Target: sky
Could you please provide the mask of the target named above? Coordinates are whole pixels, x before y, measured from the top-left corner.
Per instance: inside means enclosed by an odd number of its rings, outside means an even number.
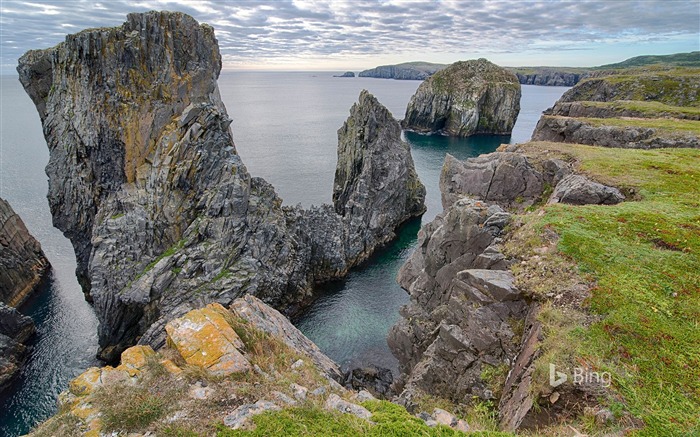
[[[631,57],[646,54],[666,54],[700,50],[700,0],[674,0],[538,1],[438,0],[424,1],[392,0],[388,1],[348,0],[343,1],[307,0],[256,1],[248,0],[175,0],[33,1],[0,1],[0,73],[13,73],[19,57],[29,49],[50,47],[64,40],[65,35],[87,28],[122,25],[127,13],[154,10],[175,10],[188,13],[198,20],[214,27],[226,70],[284,70],[357,71],[379,65],[419,60],[440,63],[484,57],[503,66],[592,66],[618,62]]]

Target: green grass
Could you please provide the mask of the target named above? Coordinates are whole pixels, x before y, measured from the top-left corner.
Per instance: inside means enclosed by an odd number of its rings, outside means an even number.
[[[551,227],[560,235],[558,250],[575,261],[583,274],[591,276],[596,282],[590,301],[590,310],[603,317],[591,326],[575,332],[582,343],[576,348],[582,359],[613,373],[614,387],[622,396],[628,410],[647,425],[636,434],[652,436],[690,435],[700,433],[700,379],[697,374],[700,367],[700,198],[700,151],[688,149],[669,149],[649,151],[614,149],[547,143],[533,143],[526,147],[537,149],[559,150],[579,160],[581,170],[601,182],[635,188],[642,200],[625,202],[614,206],[590,206],[548,205],[543,216],[536,219],[540,228]]]
[[[633,119],[611,118],[600,119],[598,118],[577,118],[580,120],[595,126],[599,126],[608,125],[624,127],[637,127],[658,129],[670,132],[683,133],[690,133],[696,135],[700,135],[700,121],[673,119]]]
[[[167,411],[168,402],[165,398],[152,394],[146,388],[124,384],[104,388],[96,397],[96,402],[100,407],[105,430],[114,431],[125,431],[129,432],[141,430],[162,417]]]
[[[625,70],[612,75],[595,78],[588,78],[579,82],[576,87],[566,93],[570,99],[578,101],[601,100],[599,84],[606,81],[607,87],[615,91],[606,93],[605,100],[658,101],[667,105],[700,107],[700,94],[697,87],[700,83],[700,68],[682,68],[664,69],[646,68]]]
[[[586,101],[582,102],[584,106],[589,106],[607,108],[618,110],[629,110],[638,112],[650,117],[654,117],[662,115],[680,118],[687,117],[700,116],[700,107],[683,107],[667,105],[656,101],[641,101],[619,100],[621,101],[599,102]]]
[[[693,52],[672,54],[670,55],[647,55],[634,57],[618,63],[603,65],[594,68],[604,70],[645,66],[654,65],[675,66],[700,67],[700,53],[698,50]]]
[[[461,433],[445,426],[430,428],[420,419],[408,413],[404,408],[386,401],[370,401],[362,404],[373,413],[372,420],[373,424],[348,414],[329,412],[314,406],[291,408],[276,412],[270,412],[254,417],[255,429],[251,431],[234,431],[221,426],[217,434],[219,437],[242,436],[306,436],[343,437],[362,436],[393,437],[416,436],[438,436],[442,437],[471,435],[472,436],[511,436],[512,434],[488,431],[480,432]]]

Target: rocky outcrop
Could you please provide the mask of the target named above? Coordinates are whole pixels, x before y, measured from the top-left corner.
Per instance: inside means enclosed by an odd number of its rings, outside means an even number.
[[[566,72],[547,69],[543,69],[528,73],[522,73],[516,70],[514,72],[519,80],[520,84],[527,85],[552,86],[566,86],[570,87],[576,85],[581,80],[587,77],[587,73],[583,72],[580,73]]]
[[[427,133],[440,133],[456,136],[468,136],[474,134],[510,134],[520,109],[520,85],[516,76],[508,70],[497,66],[484,59],[456,63],[438,72],[421,84],[409,102],[403,122],[404,128]]]
[[[8,306],[0,301],[0,393],[4,390],[10,382],[18,373],[27,358],[28,353],[28,349],[25,345],[26,341],[35,333],[35,327],[32,319],[22,314],[14,308]]]
[[[601,124],[594,124],[587,120],[571,117],[564,117],[543,115],[538,122],[532,137],[533,141],[548,141],[583,144],[606,147],[644,149],[665,148],[700,148],[700,138],[690,133],[672,132],[660,128],[635,126],[621,126]]]
[[[461,161],[447,154],[442,169],[439,183],[442,199],[443,208],[447,208],[457,200],[465,195],[474,196],[485,201],[498,202],[505,205],[511,204],[517,200],[531,201],[537,198],[542,192],[546,181],[541,172],[534,168],[525,155],[521,153],[505,152],[496,152]]]
[[[391,237],[393,229],[403,221],[422,212],[422,187],[415,177],[409,150],[399,139],[400,132],[386,110],[366,92],[339,133],[339,187],[334,189],[335,204],[307,209],[283,207],[271,184],[250,175],[238,155],[229,128],[230,122],[216,85],[222,63],[213,29],[182,13],[151,12],[129,15],[126,23],[118,28],[86,30],[49,49],[29,52],[19,60],[20,80],[38,109],[49,149],[49,201],[55,225],[71,239],[78,263],[77,274],[87,298],[93,301],[99,321],[100,357],[111,361],[135,341],[158,348],[165,342],[165,323],[211,301],[227,305],[239,296],[250,293],[283,310],[308,299],[314,284],[343,275]],[[358,172],[344,169],[347,162],[358,166]]]
[[[616,204],[624,200],[625,196],[616,188],[607,186],[590,180],[583,176],[571,174],[563,178],[555,187],[549,200],[549,203],[565,203],[577,205],[596,204],[602,204],[609,205]]]
[[[334,75],[333,77],[349,78],[353,78],[355,77],[355,73],[351,71],[348,71],[340,75]]]
[[[21,304],[33,291],[47,272],[50,266],[49,262],[45,256],[38,241],[31,236],[22,220],[5,200],[0,198],[0,302],[15,307]]]
[[[358,74],[359,77],[365,77],[391,79],[404,80],[424,80],[436,73],[438,71],[445,68],[447,65],[439,64],[435,64],[424,62],[409,62],[403,64],[379,66],[375,68],[363,71]]]
[[[408,144],[401,140],[401,127],[388,110],[384,107],[368,92],[362,91],[359,102],[350,109],[350,116],[338,132],[338,157],[333,190],[333,202],[336,212],[346,223],[345,233],[348,244],[345,258],[353,264],[365,259],[372,252],[371,248],[389,241],[395,237],[393,230],[407,218],[421,215],[424,211],[425,188],[418,178]]]
[[[401,319],[390,331],[388,342],[393,353],[399,359],[403,391],[398,399],[410,408],[414,398],[420,391],[458,401],[474,396],[490,400],[496,396],[482,377],[488,370],[508,365],[517,353],[518,338],[513,330],[514,323],[524,318],[528,310],[528,304],[513,284],[513,276],[506,270],[507,264],[495,246],[503,227],[507,224],[509,215],[498,206],[489,206],[480,201],[463,198],[455,202],[434,220],[421,229],[417,248],[399,272],[398,282],[411,296],[411,302],[401,309]]]

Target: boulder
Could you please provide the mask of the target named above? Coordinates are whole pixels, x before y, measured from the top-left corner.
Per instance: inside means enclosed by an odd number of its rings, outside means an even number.
[[[354,390],[359,390],[366,389],[378,396],[384,398],[388,398],[391,393],[391,385],[393,382],[393,376],[391,370],[375,366],[368,366],[370,367],[357,368],[349,370],[344,374],[345,386]]]
[[[260,400],[252,404],[245,404],[238,407],[223,419],[224,425],[234,430],[245,429],[250,429],[252,424],[251,417],[264,413],[268,411],[278,411],[282,409],[272,402],[264,400]]]
[[[616,204],[624,200],[625,196],[616,188],[606,186],[602,184],[592,181],[581,175],[575,175],[571,174],[563,178],[556,186],[549,200],[549,203],[564,203],[577,205],[596,204],[602,204],[609,205]]]
[[[351,414],[362,419],[369,420],[373,414],[369,410],[359,405],[346,401],[336,394],[334,393],[329,395],[324,406],[327,410],[336,411],[347,414]]]
[[[166,325],[168,343],[178,350],[180,354],[188,364],[202,368],[218,376],[227,376],[234,373],[249,372],[252,366],[239,350],[244,350],[243,343],[225,318],[227,310],[218,304],[211,304],[204,308],[188,312],[185,316],[173,320]]]
[[[510,134],[520,109],[520,99],[521,93],[520,84],[515,74],[484,59],[479,59],[455,63],[437,72],[421,84],[409,102],[404,119],[402,123],[404,128],[425,133],[440,133],[453,136],[467,136],[475,134]]]

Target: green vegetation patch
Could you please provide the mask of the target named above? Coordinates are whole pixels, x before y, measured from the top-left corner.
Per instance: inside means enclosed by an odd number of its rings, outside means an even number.
[[[686,107],[674,106],[655,101],[642,101],[620,100],[619,101],[601,102],[585,101],[581,103],[585,106],[607,108],[617,110],[628,110],[638,112],[648,117],[668,117],[685,118],[700,117],[700,107]]]
[[[700,432],[700,379],[697,374],[700,367],[700,197],[700,151],[691,149],[631,150],[551,143],[528,143],[524,149],[539,152],[547,150],[567,155],[577,160],[580,171],[603,183],[634,188],[639,199],[612,206],[576,206],[559,204],[543,207],[544,214],[533,219],[541,231],[549,227],[559,235],[558,251],[576,263],[581,274],[591,277],[596,283],[590,298],[590,309],[601,318],[591,325],[571,332],[579,343],[576,347],[579,359],[612,373],[614,389],[621,394],[628,410],[646,424],[636,435],[693,435]]]

